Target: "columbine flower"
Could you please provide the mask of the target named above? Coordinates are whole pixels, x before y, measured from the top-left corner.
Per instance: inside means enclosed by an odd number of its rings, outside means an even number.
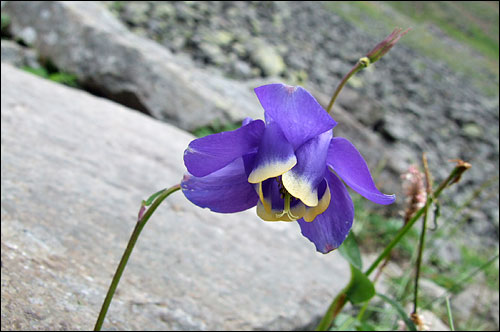
[[[302,88],[278,84],[256,87],[255,92],[265,112],[265,121],[245,119],[241,128],[233,131],[215,134],[192,141],[184,153],[184,161],[188,171],[181,184],[184,195],[193,203],[219,213],[231,213],[245,210],[257,205],[257,214],[265,221],[298,221],[303,235],[313,242],[319,252],[326,253],[340,246],[351,228],[354,216],[354,207],[347,190],[337,175],[354,190],[366,198],[378,204],[392,204],[395,199],[394,195],[384,195],[376,188],[366,163],[355,147],[346,138],[332,137],[332,128],[337,124],[319,104],[309,92]]]

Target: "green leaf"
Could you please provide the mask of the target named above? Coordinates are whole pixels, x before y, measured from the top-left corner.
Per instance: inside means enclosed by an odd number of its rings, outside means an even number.
[[[397,312],[401,318],[405,323],[409,331],[417,331],[416,327],[413,322],[406,313],[402,306],[399,303],[384,295],[383,294],[377,293],[377,297],[378,296],[386,302],[390,304]]]
[[[351,264],[350,263],[351,273],[351,279],[346,292],[347,297],[352,304],[360,303],[368,300],[372,298],[375,294],[375,289],[373,284],[363,272]]]
[[[162,193],[166,190],[164,189],[163,189],[159,191],[150,196],[147,201],[144,201],[143,199],[142,205],[147,206],[151,205],[154,200]]]
[[[338,249],[342,256],[351,264],[359,270],[362,270],[362,261],[359,249],[353,231],[351,230],[347,237],[342,244]]]

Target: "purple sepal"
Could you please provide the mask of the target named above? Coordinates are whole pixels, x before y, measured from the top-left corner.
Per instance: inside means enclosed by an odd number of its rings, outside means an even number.
[[[386,195],[380,192],[376,187],[368,167],[365,161],[359,152],[349,140],[341,137],[334,137],[331,141],[328,153],[327,162],[346,184],[359,194],[375,203],[385,205],[392,204],[395,200],[395,195]]]
[[[337,124],[328,114],[308,91],[301,87],[297,87],[280,84],[270,84],[253,89],[265,111],[266,122],[274,121],[278,123],[283,131],[287,139],[293,146],[295,150],[310,139],[320,134],[333,128]]]
[[[242,158],[239,158],[223,168],[203,177],[198,177],[188,174],[185,175],[181,185],[182,190],[187,199],[196,205],[204,208],[208,208],[214,212],[225,213],[232,213],[242,211],[250,208],[256,206],[258,200],[258,196],[252,184],[247,181],[247,176]]]
[[[352,226],[354,215],[354,205],[346,188],[336,175],[327,170],[326,177],[329,185],[331,196],[330,204],[327,210],[323,213],[319,215],[311,222],[307,222],[303,219],[298,220],[302,234],[312,242],[314,243],[317,251],[325,254],[339,247],[347,236]]]
[[[219,133],[196,139],[191,142],[184,153],[184,162],[189,172],[198,177],[203,177],[224,167],[236,159],[256,150],[259,144],[265,128],[265,123],[261,120],[255,120],[233,131]]]

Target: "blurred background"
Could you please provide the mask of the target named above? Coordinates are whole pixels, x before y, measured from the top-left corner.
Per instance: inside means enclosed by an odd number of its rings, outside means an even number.
[[[488,262],[499,252],[499,3],[495,1],[406,1],[266,2],[156,1],[109,1],[76,5],[77,9],[95,19],[82,19],[60,4],[49,1],[29,4],[2,1],[1,32],[1,60],[39,76],[110,99],[199,136],[237,128],[245,116],[260,117],[263,113],[251,89],[265,83],[278,82],[304,86],[325,106],[340,80],[356,62],[397,27],[412,29],[385,57],[351,79],[340,95],[332,113],[338,124],[333,135],[346,137],[356,145],[365,158],[381,191],[399,195],[398,203],[387,209],[375,206],[353,194],[357,208],[354,226],[361,248],[368,258],[386,245],[401,226],[405,200],[401,176],[413,164],[420,166],[422,153],[426,151],[435,184],[443,181],[455,164],[448,160],[461,159],[473,164],[460,183],[449,189],[440,200],[440,213],[428,234],[422,276],[422,303],[445,322],[444,294],[452,294],[457,328],[467,330],[499,330],[498,258]],[[415,226],[413,231],[394,252],[385,283],[388,293],[403,304],[412,300],[412,273],[420,228]],[[367,312],[379,326],[391,326],[393,318],[373,305]],[[164,51],[168,64],[157,55]],[[124,38],[130,31],[135,37]]]

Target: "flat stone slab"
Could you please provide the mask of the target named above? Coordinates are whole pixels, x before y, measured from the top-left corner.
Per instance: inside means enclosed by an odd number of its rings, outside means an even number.
[[[92,330],[109,284],[133,228],[141,200],[160,189],[179,183],[184,173],[183,151],[193,137],[179,129],[112,102],[33,76],[2,63],[1,77],[1,330]],[[217,214],[192,205],[177,191],[162,204],[143,231],[123,276],[103,327],[112,330],[283,330],[311,328],[325,311],[334,295],[348,283],[349,266],[336,251],[327,255],[316,253],[313,244],[302,236],[297,223],[265,223],[257,217],[254,210],[228,215]]]

